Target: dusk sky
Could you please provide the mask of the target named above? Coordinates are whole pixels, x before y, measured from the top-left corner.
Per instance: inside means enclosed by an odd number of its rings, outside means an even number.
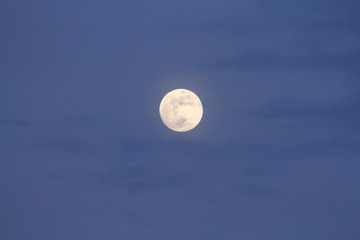
[[[304,0],[282,1],[246,0],[238,1],[192,0],[154,1],[96,0],[63,1],[1,0],[0,8],[0,240],[312,240],[360,240],[360,0]],[[204,108],[203,121],[192,131],[180,133],[172,131],[163,124],[159,115],[159,104],[165,93],[178,88],[190,89],[200,97]]]

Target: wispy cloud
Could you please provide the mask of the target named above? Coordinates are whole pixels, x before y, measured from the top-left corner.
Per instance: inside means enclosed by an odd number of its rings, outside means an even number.
[[[34,127],[35,125],[35,124],[29,121],[25,120],[6,119],[4,120],[0,120],[0,127]]]
[[[250,116],[251,115],[268,118],[319,118],[336,119],[340,118],[342,119],[351,118],[355,120],[360,118],[360,92],[358,91],[350,96],[336,102],[327,103],[323,104],[319,104],[308,101],[287,97],[277,99],[255,110],[249,112]]]
[[[257,48],[257,49],[246,50],[237,56],[235,57],[224,58],[224,59],[201,65],[199,67],[209,70],[227,70],[225,69],[237,70],[262,69],[281,70],[285,69],[285,71],[306,69],[319,71],[320,70],[331,70],[335,69],[349,72],[357,75],[360,74],[357,64],[360,60],[360,52],[335,54],[331,54],[319,51],[303,53],[281,53],[281,51]]]

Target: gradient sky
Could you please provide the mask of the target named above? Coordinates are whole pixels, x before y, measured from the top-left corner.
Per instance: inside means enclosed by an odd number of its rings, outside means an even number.
[[[359,240],[360,232],[360,5],[359,0],[327,0],[277,1],[251,0],[234,1],[197,0],[151,1],[95,0],[63,1],[2,0],[0,7],[0,239],[9,240],[311,240]],[[201,123],[193,131],[185,133],[172,132],[163,125],[158,113],[159,104],[164,94],[176,88],[185,88],[196,92],[204,104],[204,115]]]

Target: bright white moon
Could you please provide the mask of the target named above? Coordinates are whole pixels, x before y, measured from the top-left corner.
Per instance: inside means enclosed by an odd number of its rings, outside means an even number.
[[[184,89],[177,89],[172,91],[165,95],[160,104],[159,110],[161,118],[164,124],[169,128],[174,131],[183,132],[191,130],[197,126],[201,119],[203,114],[203,107],[201,102],[199,98],[196,94],[191,91]]]

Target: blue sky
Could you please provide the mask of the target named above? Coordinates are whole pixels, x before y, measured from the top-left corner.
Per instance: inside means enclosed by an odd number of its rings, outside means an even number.
[[[357,239],[360,234],[359,226],[360,220],[360,82],[360,30],[359,3],[355,1],[214,1],[20,1],[3,1],[0,5],[1,22],[0,55],[0,238],[11,240],[115,239],[128,240],[232,239],[320,240]],[[192,131],[185,133],[172,132],[163,125],[158,113],[159,104],[164,94],[176,88],[190,89],[200,97],[204,106],[204,115],[200,124]]]

